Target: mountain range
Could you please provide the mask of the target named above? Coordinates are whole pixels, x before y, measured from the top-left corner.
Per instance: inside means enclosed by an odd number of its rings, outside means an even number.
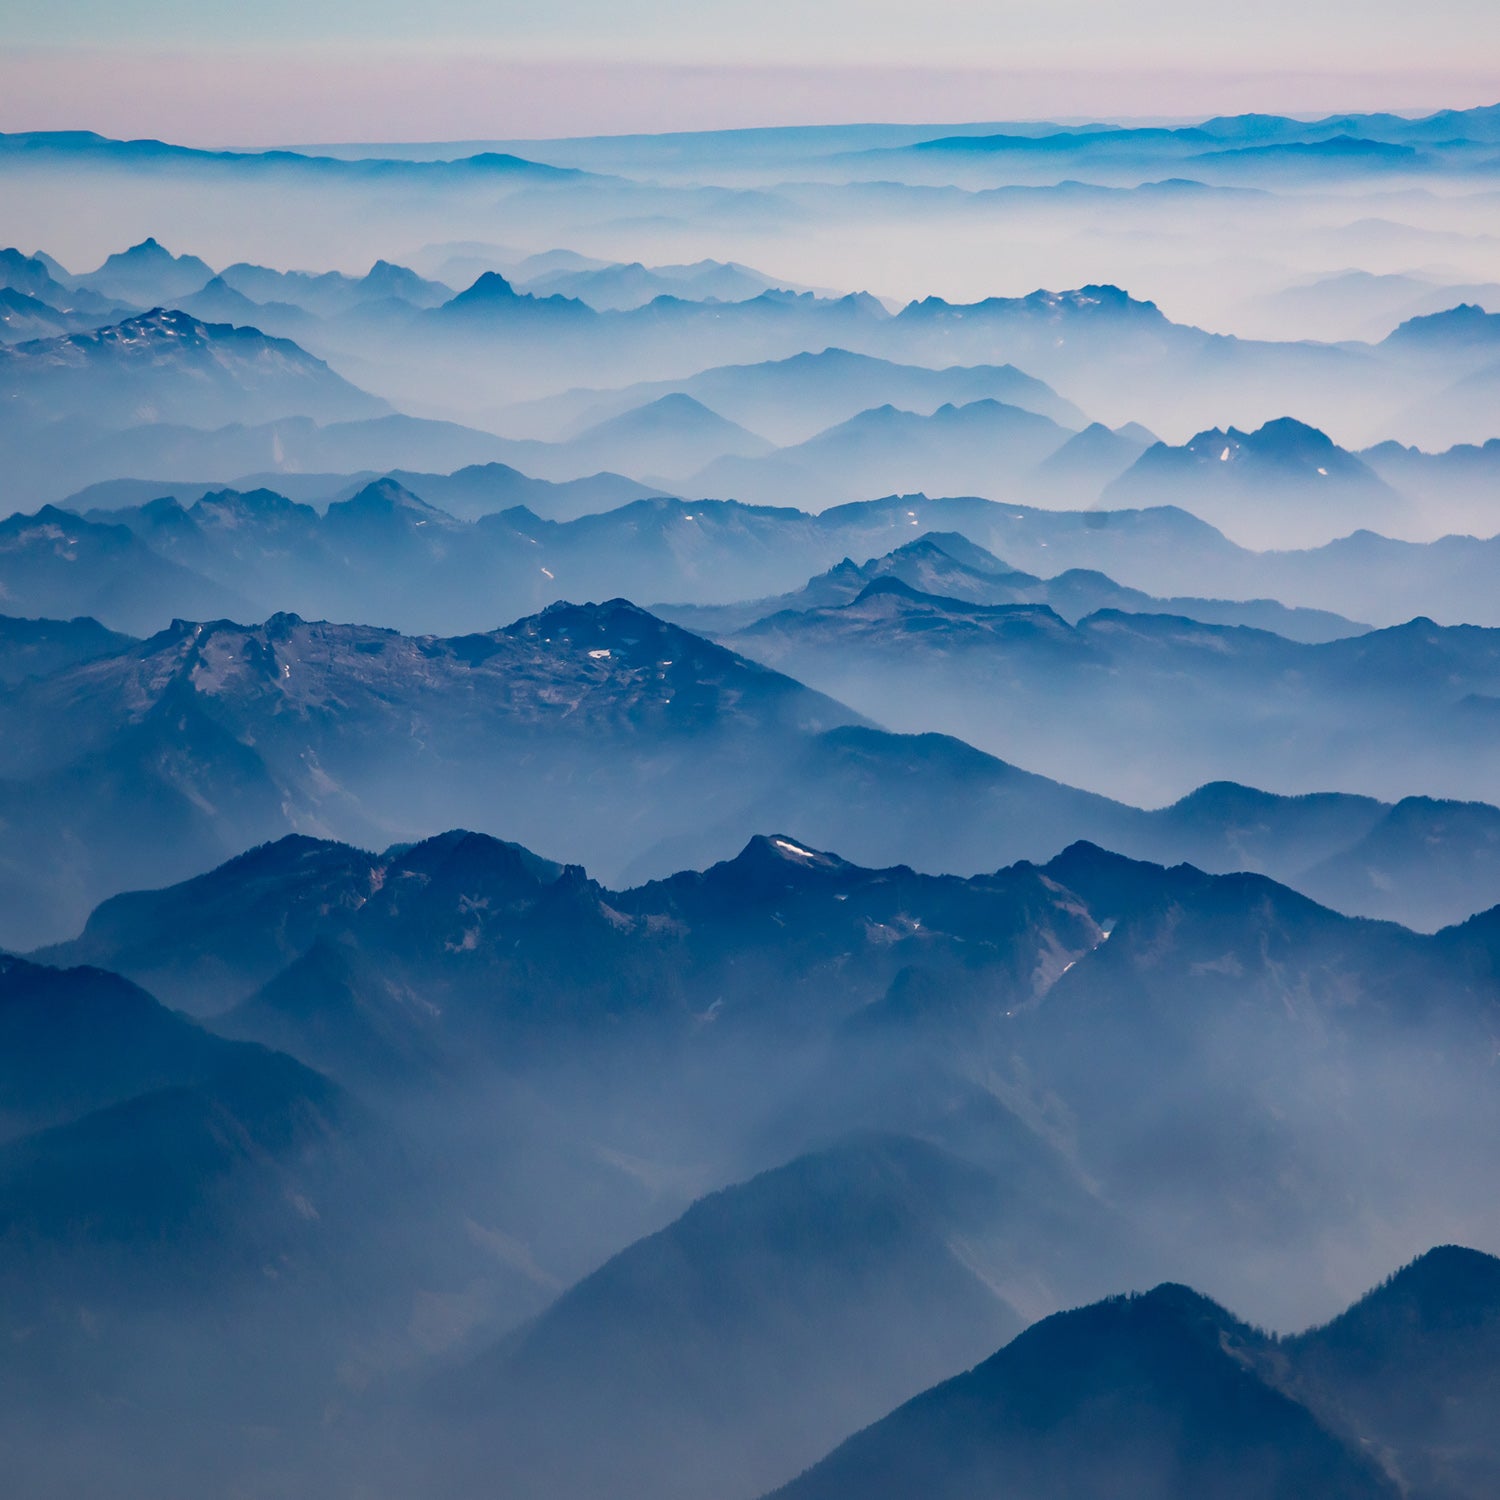
[[[1061,448],[1071,434],[1046,417],[990,399],[956,407],[948,403],[927,417],[886,406],[867,411],[814,437],[765,457],[727,455],[704,467],[684,483],[690,493],[732,497],[751,503],[786,503],[817,508],[867,498],[873,489],[892,485],[901,492],[984,493],[990,498],[1023,498],[1031,471]]]
[[[1194,1434],[1182,1494],[1236,1475],[1254,1496],[1355,1479],[1373,1496],[1418,1473],[1443,1497],[1495,1460],[1481,1393],[1493,1383],[1494,1263],[1468,1252],[1436,1252],[1325,1329],[1275,1342],[1182,1288],[1048,1316],[1156,1271],[1214,1286],[1293,1327],[1331,1312],[1463,1182],[1477,1188],[1492,1168],[1492,1103],[1476,1086],[1493,1024],[1494,912],[1432,938],[1337,916],[1266,880],[1131,863],[1089,846],[973,881],[861,868],[784,835],[754,839],[734,860],[622,892],[494,839],[455,833],[380,855],[295,837],[183,885],[106,902],[78,942],[0,971],[10,1070],[3,1192],[12,1322],[60,1265],[95,1319],[138,1341],[218,1295],[237,1331],[258,1325],[258,1348],[196,1393],[212,1412],[238,1384],[285,1455],[309,1441],[304,1423],[262,1389],[266,1371],[309,1339],[345,1351],[361,1318],[389,1326],[415,1284],[445,1332],[418,1323],[355,1356],[376,1383],[330,1419],[352,1462],[476,1491],[501,1465],[518,1494],[687,1494],[730,1472],[738,1495],[783,1482],[857,1428],[1034,1323],[999,1355],[876,1425],[798,1483],[866,1494],[871,1462],[904,1492],[974,1493],[969,1444],[1000,1444],[1041,1493],[1110,1453],[1126,1475],[1172,1430]],[[26,1390],[18,1408],[61,1423],[53,1392],[95,1402],[101,1377],[59,1313],[40,1337],[54,1383]],[[184,1268],[167,1297],[124,1271],[168,1224]],[[78,962],[119,966],[203,1014],[226,1041],[161,1008],[130,981]],[[412,1234],[373,1254],[370,1226],[396,1200]],[[138,1439],[182,1408],[179,1390],[164,1386],[137,1416]],[[133,1169],[173,1188],[152,1218],[128,1187]],[[331,1275],[347,1290],[312,1324],[301,1300]],[[198,1456],[169,1444],[137,1473],[192,1471]],[[254,1164],[227,1171],[207,1141],[248,1141]],[[334,1377],[323,1359],[298,1368],[309,1400]],[[439,1422],[440,1445],[411,1444],[409,1424]],[[1463,1237],[1493,1233],[1478,1193]],[[269,1254],[281,1274],[230,1292]],[[235,1439],[214,1457],[218,1475],[246,1460]],[[567,1209],[586,1190],[597,1206],[587,1223]],[[904,1467],[870,1456],[898,1438]],[[935,1429],[904,1425],[931,1409],[947,1412]],[[1118,1062],[1102,1079],[1093,1047]]]
[[[330,551],[328,518],[273,491],[220,494],[193,486],[120,486],[80,493],[74,505],[107,505],[76,520],[80,539],[95,525],[128,527],[159,559],[185,567],[233,597],[258,589],[259,606],[222,605],[218,612],[251,615],[282,606],[423,630],[486,629],[500,613],[543,606],[560,595],[601,597],[610,591],[697,607],[776,598],[848,558],[876,558],[930,532],[958,535],[1004,560],[1009,570],[1046,578],[1079,572],[1102,574],[1130,593],[1104,594],[1084,582],[1082,597],[1132,608],[1140,599],[1266,601],[1388,626],[1422,615],[1446,623],[1500,624],[1489,582],[1496,542],[1458,536],[1427,544],[1397,542],[1364,532],[1321,548],[1259,554],[1235,546],[1214,529],[1171,506],[1138,511],[1054,511],[967,498],[893,496],[810,514],[786,508],[655,497],[556,523],[520,507],[489,513],[487,497],[536,499],[564,513],[631,493],[635,484],[598,476],[561,490],[537,489],[480,467],[480,472],[445,476],[392,468],[396,489],[414,486],[416,499],[395,509],[406,524],[386,527],[385,543],[353,572]],[[390,514],[391,485],[368,487],[334,474],[294,486],[319,503],[348,500],[345,516]],[[133,580],[84,569],[87,575],[28,605],[27,612],[57,617],[97,611],[83,600],[104,590],[130,592]],[[114,628],[152,631],[176,616],[203,615],[204,607],[166,589],[142,598],[143,613],[101,617]],[[450,554],[434,553],[416,522],[424,520],[457,539],[466,575],[487,580],[479,596],[455,588]],[[1229,616],[1301,634],[1292,617],[1261,611]],[[23,546],[0,558],[0,582],[32,567]],[[23,536],[38,535],[51,510],[0,522]],[[368,450],[379,423],[329,428]],[[302,543],[290,552],[273,536],[295,515]],[[487,512],[475,526],[461,525],[439,507]],[[1049,599],[1072,614],[1065,592]]]
[[[1182,615],[1101,609],[1070,622],[1043,603],[976,603],[922,592],[895,575],[877,577],[848,601],[774,614],[722,638],[737,651],[818,688],[899,732],[939,729],[1023,765],[1047,766],[1076,784],[1149,805],[1170,799],[1207,780],[1257,781],[1275,791],[1306,794],[1332,785],[1386,798],[1406,796],[1418,787],[1448,798],[1488,798],[1494,785],[1485,745],[1500,639],[1481,627],[1439,627],[1429,620],[1317,642],[1297,642],[1245,624],[1210,624]]]
[[[1289,639],[1317,642],[1363,634],[1369,628],[1325,611],[1289,608],[1271,600],[1158,599],[1117,584],[1099,571],[1075,568],[1047,580],[1014,568],[959,533],[926,532],[919,539],[858,565],[848,557],[795,592],[764,599],[724,605],[655,606],[656,612],[702,634],[721,637],[777,615],[850,604],[880,579],[894,579],[915,592],[980,605],[1041,604],[1073,623],[1100,609],[1183,616],[1209,624],[1242,625],[1272,631]]]
[[[1079,837],[1148,857],[1188,858],[1211,869],[1262,868],[1344,908],[1434,927],[1470,915],[1496,890],[1496,812],[1487,804],[1340,795],[1281,797],[1220,786],[1151,813],[1025,771],[940,734],[899,735],[870,727],[857,711],[620,600],[601,606],[559,605],[490,633],[442,639],[274,616],[262,626],[180,622],[146,641],[117,645],[91,624],[50,629],[65,645],[48,675],[33,676],[25,625],[11,626],[18,680],[2,698],[7,918],[3,941],[59,935],[111,889],[181,878],[248,844],[293,830],[384,843],[455,822],[506,833],[614,876],[651,874],[721,853],[767,824],[797,827],[862,858],[952,870],[992,869],[1012,858],[1046,858]],[[1090,616],[1078,632],[1043,607],[981,608],[980,621],[1016,621],[1004,660],[1035,659],[1051,687],[1099,671],[1094,635],[1146,673],[1185,650],[1226,670],[1213,628],[1151,616]],[[1392,701],[1400,655],[1481,671],[1485,634],[1415,628],[1313,648],[1238,629],[1223,644],[1249,643],[1243,671],[1295,652],[1309,678],[1321,671],[1346,711]],[[1409,731],[1435,720],[1481,737],[1483,717],[1409,687]],[[975,617],[972,607],[886,591],[847,608],[862,618],[884,598],[942,619]],[[1165,755],[1168,739],[1145,739],[1142,754]],[[930,648],[919,673],[941,682]],[[1168,713],[1177,689],[1151,688]],[[990,632],[973,661],[1002,643]]]
[[[705,259],[692,264],[646,266],[640,262],[537,265],[535,257],[523,269],[537,272],[520,282],[520,289],[534,295],[560,295],[576,297],[598,310],[630,310],[647,304],[661,296],[723,302],[747,300],[771,289],[804,291],[739,263]]]
[[[1062,425],[1082,424],[1083,414],[1041,382],[1010,366],[936,369],[899,364],[835,347],[756,364],[710,368],[684,381],[648,383],[615,390],[582,389],[512,408],[510,419],[555,437],[564,437],[606,418],[668,394],[685,393],[726,417],[785,445],[802,442],[861,413],[886,404],[924,416],[947,404],[962,406],[977,400],[999,401],[1046,416]]]
[[[1233,1266],[1260,1300],[1278,1295],[1261,1262],[1277,1234],[1309,1254],[1345,1206],[1320,1200],[1317,1184],[1345,1153],[1360,1158],[1359,1192],[1412,1215],[1440,1184],[1403,1175],[1441,1123],[1379,1119],[1394,1104],[1382,1070],[1405,1050],[1405,1096],[1479,1124],[1492,1104],[1461,1081],[1482,1065],[1492,1011],[1493,911],[1431,937],[1335,914],[1264,878],[1140,864],[1080,843],[1042,868],[1025,864],[968,880],[858,867],[786,836],[755,839],[732,861],[620,892],[495,840],[456,832],[381,856],[293,837],[174,888],[117,898],[101,907],[76,942],[40,954],[50,963],[117,966],[238,1036],[272,1039],[368,1096],[379,1078],[419,1088],[432,1072],[461,1088],[497,1067],[522,1076],[586,1078],[611,1129],[642,1144],[674,1114],[715,1097],[719,1120],[693,1148],[698,1159],[751,1148],[784,1160],[803,1142],[858,1127],[927,1134],[1046,1192],[1064,1224],[1085,1213],[1076,1166],[1184,1269]],[[343,951],[348,995],[293,984],[308,956]],[[1179,1113],[1201,1131],[1191,1152],[1161,1154],[1159,1131]],[[1065,1155],[1017,1157],[1016,1113]],[[730,1075],[769,1045],[782,1059],[747,1092]],[[1078,1244],[1052,1250],[1054,1275],[1091,1275]],[[1467,1174],[1490,1149],[1481,1131],[1443,1169]],[[1101,1080],[1090,1049],[1108,1044],[1121,1068]],[[910,1092],[888,1092],[891,1068],[912,1076]],[[1227,1093],[1202,1098],[1202,1078],[1220,1079]],[[1421,1028],[1423,1055],[1409,1056],[1412,1027]],[[1438,1102],[1427,1090],[1445,1077],[1453,1089]],[[1149,1098],[1135,1092],[1140,1075],[1156,1080]],[[1221,1195],[1232,1221],[1211,1224]],[[1470,1232],[1489,1222],[1476,1202]],[[982,1075],[993,1098],[968,1092]]]
[[[232,421],[262,422],[289,415],[309,416],[318,421],[350,420],[378,415],[385,405],[359,391],[289,341],[269,339],[254,330],[203,324],[186,314],[159,310],[85,334],[28,342],[0,350],[0,389],[6,398],[6,424],[45,424],[84,420],[100,428],[121,427],[146,420],[176,420],[206,426]]]
[[[1343,450],[1317,430],[1288,418],[1268,423],[1252,433],[1215,429],[1198,434],[1181,448],[1154,444],[1126,471],[1103,488],[1101,502],[1112,507],[1136,503],[1181,505],[1244,545],[1265,549],[1295,545],[1320,545],[1357,530],[1388,531],[1406,519],[1407,502],[1359,458]]]
[[[185,312],[156,309],[114,325],[0,346],[0,420],[13,460],[15,494],[64,493],[71,480],[116,476],[131,465],[121,447],[154,427],[209,429],[227,424],[264,423],[290,418],[306,423],[371,419],[390,410],[384,402],[358,389],[292,342],[267,337],[255,329],[202,323]],[[152,452],[147,463],[160,467],[160,453]]]
[[[441,362],[473,365],[477,339],[487,339],[501,326],[527,349],[534,377],[562,390],[600,372],[685,383],[659,366],[682,361],[684,349],[699,346],[698,365],[707,367],[711,350],[774,363],[837,353],[846,364],[839,385],[861,377],[848,363],[860,357],[912,365],[995,364],[995,354],[1066,390],[1081,405],[1119,424],[1132,419],[1167,425],[1243,404],[1248,391],[1273,384],[1286,402],[1322,421],[1345,420],[1359,408],[1345,401],[1376,392],[1399,429],[1379,435],[1421,439],[1441,432],[1447,442],[1475,437],[1476,396],[1444,419],[1422,407],[1475,366],[1433,367],[1426,341],[1395,335],[1364,353],[1351,347],[1235,340],[1169,321],[1154,306],[1106,285],[958,305],[934,297],[911,302],[893,317],[874,299],[767,290],[739,302],[699,302],[668,294],[630,310],[598,312],[577,298],[517,289],[493,270],[444,302],[445,287],[384,261],[364,277],[275,272],[239,263],[218,274],[194,257],[176,257],[148,240],[75,284],[167,302],[196,299],[199,312],[248,318],[304,338],[334,363],[396,381],[381,393],[403,404],[419,398],[416,378],[452,401],[451,415],[473,416],[477,407]],[[987,389],[969,380],[942,399],[1015,398],[1015,381]],[[943,383],[909,376],[903,393],[932,409],[943,403],[925,394]],[[1140,405],[1119,417],[1119,381],[1128,375]],[[1053,395],[1049,416],[1077,415],[1077,407]],[[395,340],[401,343],[407,375],[389,365]],[[874,399],[829,415],[843,421]],[[578,410],[580,397],[571,395],[557,411]],[[799,441],[812,434],[805,425],[785,435]],[[509,387],[503,372],[490,371],[501,391]]]
[[[1384,437],[1472,438],[1495,360],[1481,309],[1460,307],[1407,322],[1376,347],[1255,343],[1205,334],[1108,285],[958,305],[927,297],[890,316],[875,300],[770,291],[731,305],[664,297],[634,311],[598,313],[577,299],[519,291],[493,271],[459,294],[382,259],[363,277],[274,271],[240,262],[220,273],[149,238],[66,287],[38,260],[9,251],[14,329],[82,338],[77,298],[94,297],[96,319],[113,297],[181,305],[173,338],[212,346],[200,329],[238,326],[239,339],[292,334],[328,362],[382,385],[399,368],[426,385],[383,394],[485,423],[523,421],[536,436],[445,450],[446,465],[407,455],[386,467],[457,467],[463,462],[502,460],[542,478],[570,479],[608,468],[679,490],[814,505],[865,498],[885,487],[1076,504],[1123,497],[1177,500],[1253,545],[1272,537],[1322,543],[1363,524],[1406,533],[1432,524],[1434,470],[1428,474],[1426,521],[1359,458],[1305,423],[1279,419],[1252,431],[1208,427],[1184,447],[1139,451],[1150,435],[1127,417],[1063,448],[1087,424],[1076,404],[1013,365],[993,364],[996,349],[1068,390],[1093,412],[1118,412],[1118,399],[1096,382],[1179,370],[1181,384],[1150,399],[1244,407],[1243,391],[1273,384],[1288,402],[1325,419],[1329,391],[1400,393]],[[227,434],[183,453],[181,426],[204,431],[294,417],[323,424],[378,409],[354,389],[279,393],[268,411],[265,384],[219,373],[218,405],[192,399],[179,383],[123,413],[108,408],[85,434],[27,435],[23,484],[34,492],[55,471],[79,485],[133,473],[177,480],[196,472],[222,480],[263,467],[370,468],[310,454],[247,458]],[[598,373],[626,359],[636,374],[705,335],[764,361],[606,391],[574,391],[538,402],[475,408],[467,372],[501,323],[526,347],[533,382],[564,381],[569,360]],[[108,353],[162,344],[148,325],[152,312],[98,329],[97,383],[107,386]],[[649,444],[609,422],[664,397],[692,397],[654,413]],[[1013,404],[1070,425],[1048,446],[1001,410]],[[34,393],[54,420],[74,408],[44,380]],[[1441,512],[1464,525],[1477,511],[1462,493]],[[980,357],[972,367],[919,368],[971,350]],[[129,425],[133,441],[100,444],[102,433]],[[578,431],[582,414],[595,413],[597,432]]]

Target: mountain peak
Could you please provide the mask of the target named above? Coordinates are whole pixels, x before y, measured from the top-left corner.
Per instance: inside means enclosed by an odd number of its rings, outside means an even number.
[[[741,852],[729,865],[743,868],[757,866],[785,867],[801,870],[847,870],[854,867],[837,855],[810,848],[785,835],[754,835]]]
[[[384,476],[366,485],[347,500],[333,502],[327,509],[327,518],[334,523],[362,518],[391,517],[401,514],[411,517],[419,524],[434,522],[453,524],[453,518],[443,511],[431,505],[393,479]]]
[[[464,306],[488,303],[518,301],[520,296],[506,277],[495,271],[484,271],[469,287],[452,298],[448,306]]]
[[[940,599],[943,604],[952,604],[957,602],[924,592],[914,587],[898,576],[887,574],[874,578],[866,584],[852,603],[856,605],[886,596],[893,596],[902,600],[917,602],[926,602]]]
[[[1417,345],[1430,344],[1485,344],[1500,342],[1500,314],[1490,313],[1477,304],[1463,303],[1443,311],[1413,317],[1403,322],[1387,336],[1385,343]]]
[[[1322,450],[1332,450],[1335,446],[1332,439],[1319,429],[1289,416],[1268,420],[1250,436],[1266,444],[1285,448],[1294,447],[1312,447]]]
[[[396,298],[424,305],[430,305],[447,299],[451,294],[448,288],[439,283],[427,280],[408,268],[384,259],[377,259],[367,274],[357,284],[362,293],[377,297]]]
[[[749,905],[761,900],[780,901],[791,887],[824,886],[831,880],[843,883],[860,869],[839,857],[813,848],[787,835],[754,835],[736,857],[713,865],[697,878],[707,888],[729,897],[732,905]]]
[[[124,320],[110,328],[101,328],[96,334],[76,336],[80,340],[88,339],[103,342],[113,333],[117,342],[129,342],[136,338],[204,338],[212,328],[225,326],[203,322],[185,311],[157,306],[145,312]]]
[[[1343,453],[1323,431],[1292,417],[1286,416],[1265,422],[1259,428],[1248,432],[1235,427],[1206,429],[1195,434],[1181,450],[1173,450],[1170,445],[1157,444],[1156,448],[1163,453],[1186,452],[1197,458],[1229,463],[1245,458],[1280,460],[1292,460]]]
[[[1397,1492],[1364,1455],[1346,1447],[1307,1410],[1262,1377],[1255,1362],[1267,1341],[1215,1303],[1187,1287],[1167,1282],[1144,1294],[1117,1297],[1040,1320],[986,1361],[924,1393],[852,1438],[775,1495],[778,1500],[891,1500],[917,1494],[960,1500],[995,1493],[995,1476],[1025,1476],[1017,1495],[1121,1495],[1166,1497],[1336,1495],[1346,1500],[1394,1500]]]
[[[416,495],[392,478],[382,477],[371,482],[362,488],[348,503],[363,498],[368,501],[379,501],[390,503],[410,504],[427,509],[433,509]]]
[[[371,269],[363,279],[367,282],[389,279],[402,279],[415,276],[414,272],[398,264],[379,258],[372,265]]]
[[[450,883],[476,879],[488,887],[538,887],[552,885],[562,877],[566,867],[536,854],[523,845],[465,829],[453,829],[410,845],[399,846],[384,855],[388,868],[398,867],[401,872],[419,875],[429,887],[437,882]]]
[[[1267,492],[1270,479],[1331,491],[1339,483],[1371,505],[1395,500],[1395,493],[1358,457],[1337,445],[1323,430],[1286,415],[1266,422],[1253,431],[1215,427],[1200,431],[1179,448],[1159,441],[1145,451],[1125,473],[1104,490],[1110,502],[1132,498],[1149,486],[1153,504],[1163,503],[1162,484],[1191,475],[1197,492],[1211,484],[1261,484],[1257,497]],[[1207,504],[1200,492],[1197,503]]]
[[[1276,794],[1226,780],[1202,784],[1172,804],[1172,810],[1213,819],[1259,817],[1280,803]]]
[[[959,532],[945,531],[928,531],[918,538],[895,549],[889,557],[936,557],[965,568],[985,573],[1004,574],[1012,571],[1002,559]]]
[[[708,657],[721,657],[725,663],[734,659],[729,651],[677,627],[624,598],[613,598],[599,602],[556,601],[539,612],[502,627],[501,636],[530,639],[552,645],[566,642],[602,667],[621,666],[633,670],[649,666],[663,670],[674,667],[687,671],[690,661],[705,669]]]
[[[1406,1265],[1319,1332],[1327,1334],[1346,1332],[1377,1322],[1408,1333],[1437,1326],[1460,1327],[1482,1320],[1500,1320],[1500,1258],[1466,1247],[1448,1243],[1431,1249]]]
[[[629,430],[665,428],[671,430],[680,430],[685,422],[695,429],[738,433],[744,430],[690,394],[681,391],[668,393],[605,420],[586,430],[581,436],[588,437]]]
[[[175,255],[167,249],[152,235],[124,251],[111,254],[94,275],[107,276],[116,273],[135,273],[168,270],[196,275],[201,271],[205,281],[213,274],[206,262],[191,254]]]
[[[51,306],[61,306],[72,300],[64,285],[56,279],[40,257],[30,257],[13,247],[0,250],[0,286],[22,294],[34,297]]]

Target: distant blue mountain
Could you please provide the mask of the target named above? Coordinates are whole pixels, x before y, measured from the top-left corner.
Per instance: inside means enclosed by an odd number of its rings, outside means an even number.
[[[506,153],[482,152],[469,157],[433,162],[396,159],[315,156],[287,150],[249,151],[211,151],[175,145],[152,139],[119,140],[87,131],[0,133],[0,159],[10,155],[24,160],[55,159],[63,162],[96,163],[102,165],[157,164],[228,173],[296,173],[347,180],[412,179],[420,177],[458,179],[513,178],[560,181],[586,181],[592,174],[573,169],[549,166]]]

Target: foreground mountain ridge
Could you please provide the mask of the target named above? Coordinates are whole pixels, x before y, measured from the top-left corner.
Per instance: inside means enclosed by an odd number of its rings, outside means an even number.
[[[1408,1053],[1412,1026],[1447,1053],[1448,1098],[1463,1112],[1494,1016],[1495,913],[1431,939],[1338,917],[1260,879],[1143,866],[1079,845],[1051,864],[969,881],[859,868],[783,835],[757,838],[733,861],[621,893],[516,847],[457,831],[383,857],[294,837],[182,887],[109,902],[83,937],[91,957],[132,967],[146,955],[181,1000],[247,993],[271,964],[286,968],[213,1024],[286,1047],[305,1063],[207,1035],[103,970],[0,964],[8,1062],[34,1104],[0,1165],[0,1221],[22,1246],[53,1242],[36,1163],[79,1160],[75,1225],[99,1222],[99,1151],[148,1150],[192,1199],[202,1192],[181,1095],[158,1087],[205,1077],[198,1055],[237,1057],[232,1086],[254,1100],[278,1073],[324,1101],[317,1113],[362,1154],[378,1140],[306,1060],[387,1110],[404,1096],[460,1100],[496,1065],[513,1093],[532,1077],[554,1090],[575,1070],[650,1138],[653,1112],[691,1100],[695,1074],[716,1079],[711,1141],[745,1108],[729,1081],[764,1039],[832,1048],[786,1100],[766,1153],[811,1143],[784,1166],[717,1193],[585,1275],[535,1320],[461,1358],[426,1399],[449,1430],[450,1481],[463,1490],[502,1462],[519,1494],[693,1495],[738,1451],[739,1489],[811,1460],[830,1434],[875,1416],[881,1390],[900,1395],[1034,1317],[1041,1267],[1059,1290],[1099,1282],[1101,1234],[1113,1259],[1171,1260],[1174,1236],[1138,1238],[1172,1198],[1137,1081],[1152,1078],[1151,1098],[1190,1097],[1233,1056],[1236,1084],[1219,1094],[1270,1157],[1217,1163],[1237,1235],[1301,1233],[1303,1154],[1334,1118],[1278,1144],[1266,1124],[1292,1096],[1309,1102],[1325,1067],[1342,1074],[1340,1113],[1357,1112],[1346,1150],[1389,1109],[1378,1056]],[[1386,1495],[1426,1464],[1433,1495],[1470,1498],[1442,1456],[1461,1438],[1468,1467],[1497,1463],[1482,1394],[1460,1411],[1433,1396],[1456,1363],[1482,1392],[1500,1367],[1500,1284],[1487,1257],[1455,1251],[1418,1264],[1329,1325],[1276,1344],[1182,1286],[1043,1319],[989,1362],[898,1411],[796,1482],[810,1494],[988,1494],[996,1460],[1023,1495],[1125,1475],[1128,1494]],[[69,1254],[92,1303],[127,1331],[135,1314],[86,1233]],[[1020,1047],[1041,1096],[974,1090],[971,1061]],[[119,1035],[85,1092],[68,1060],[111,1011]],[[1116,1087],[1079,1068],[1086,1037],[1121,1060]],[[1071,1145],[1036,1107],[1050,1092],[1076,1111]],[[889,1368],[854,1401],[837,1393],[870,1358]],[[116,1235],[141,1233],[127,1178]],[[557,1281],[505,1248],[537,1290]],[[1268,1221],[1255,1227],[1246,1208],[1269,1190]],[[323,1181],[312,1201],[326,1220],[334,1186]],[[1140,1199],[1146,1218],[1127,1228],[1120,1212]],[[1133,1161],[1129,1137],[1144,1126],[1146,1154]],[[231,1249],[245,1232],[211,1219]],[[953,1407],[937,1426],[909,1414]],[[342,1209],[349,1231],[369,1208]],[[1224,1246],[1198,1263],[1225,1268]]]
[[[986,1362],[906,1404],[774,1494],[789,1500],[933,1496],[948,1500],[977,1500],[1000,1487],[1022,1500],[1067,1494],[1107,1493],[1135,1500],[1175,1500],[1207,1494],[1273,1500],[1313,1494],[1375,1500],[1414,1492],[1453,1499],[1481,1494],[1497,1473],[1495,1449],[1470,1426],[1493,1389],[1500,1318],[1500,1260],[1448,1245],[1424,1254],[1325,1328],[1279,1341],[1239,1322],[1214,1303],[1183,1286],[1170,1285],[1045,1319]],[[1361,1355],[1382,1370],[1377,1380],[1325,1354],[1361,1323],[1367,1329]],[[1429,1317],[1406,1332],[1374,1330],[1384,1311],[1414,1296],[1425,1302]],[[1464,1331],[1479,1368],[1449,1364],[1449,1324]],[[1420,1389],[1434,1404],[1400,1409]],[[1477,1374],[1486,1394],[1474,1401],[1466,1385]],[[1398,1349],[1415,1362],[1409,1373],[1394,1365]],[[1445,1401],[1462,1411],[1457,1420],[1440,1411]]]

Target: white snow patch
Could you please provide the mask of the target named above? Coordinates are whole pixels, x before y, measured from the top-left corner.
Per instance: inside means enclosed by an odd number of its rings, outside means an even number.
[[[1220,455],[1220,461],[1226,461],[1230,458],[1231,450],[1229,446],[1225,446]]]
[[[810,861],[816,858],[814,853],[782,838],[774,838],[772,841],[775,846],[793,857]]]

